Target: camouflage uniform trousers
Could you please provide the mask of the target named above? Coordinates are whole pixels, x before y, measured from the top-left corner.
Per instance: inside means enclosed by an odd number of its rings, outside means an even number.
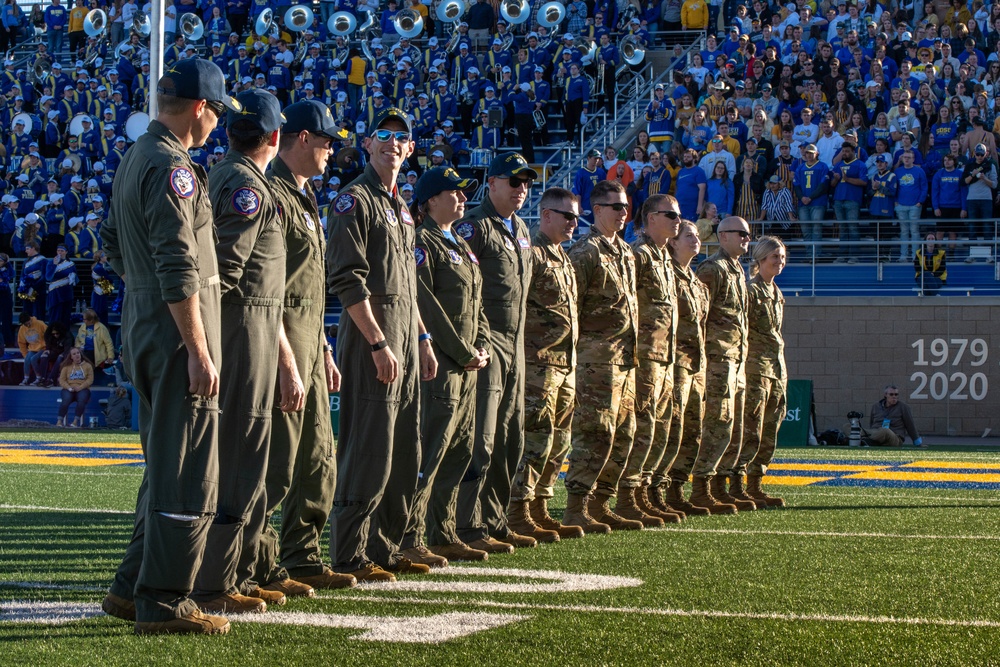
[[[578,375],[577,399],[569,467],[565,482],[567,493],[585,495],[594,491],[598,478],[608,461],[613,448],[622,466],[627,458],[635,430],[635,371],[633,367],[607,364],[582,364]],[[615,487],[601,489],[601,494],[614,494]]]
[[[672,414],[666,448],[659,460],[648,459],[644,475],[651,477],[651,486],[658,486],[665,482],[669,484],[671,480],[687,481],[700,449],[702,424],[704,413],[705,371],[695,372],[680,366],[675,366],[675,372],[671,405]]]
[[[748,474],[752,476],[763,476],[773,459],[778,431],[786,411],[786,394],[784,381],[773,378],[754,375],[747,378],[746,403],[744,422],[743,446],[739,456],[736,474]]]
[[[636,426],[631,450],[626,453],[627,461],[618,458],[624,449],[618,446],[618,437],[609,460],[598,481],[598,488],[616,489],[619,484],[631,488],[640,487],[643,481],[643,471],[649,458],[659,461],[666,449],[671,417],[669,410],[672,400],[674,378],[673,365],[644,359],[636,370],[635,413]]]
[[[702,442],[692,473],[696,477],[713,477],[717,474],[730,475],[734,473],[742,442],[743,417],[745,394],[745,373],[743,363],[723,358],[709,358],[706,374],[706,393],[705,410],[702,427]]]
[[[542,480],[547,481],[548,495],[538,497],[552,497],[552,486],[568,451],[568,436],[571,432],[576,392],[576,369],[526,363],[525,372],[524,452],[513,479],[511,501],[529,501],[535,498],[536,492]]]

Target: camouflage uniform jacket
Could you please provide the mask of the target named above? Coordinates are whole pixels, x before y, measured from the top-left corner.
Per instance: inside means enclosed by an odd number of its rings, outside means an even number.
[[[490,351],[488,324],[482,306],[482,276],[476,256],[462,238],[456,235],[454,242],[448,239],[435,221],[427,217],[417,230],[415,253],[418,280],[417,301],[422,319],[428,331],[432,334],[434,347],[462,367],[474,361],[479,347]]]
[[[579,294],[578,311],[580,334],[577,352],[580,363],[609,364],[631,367],[637,366],[638,307],[637,303],[635,259],[631,248],[617,235],[609,240],[592,228],[589,235],[579,240],[568,250],[576,273]]]
[[[783,319],[784,297],[779,287],[775,284],[766,282],[757,275],[750,282],[748,289],[747,317],[749,327],[747,373],[758,376],[786,380],[786,369],[783,351],[784,345],[781,331]]]
[[[635,256],[637,293],[639,313],[638,350],[637,355],[639,359],[647,359],[667,364],[674,362],[677,328],[677,295],[670,259],[665,250],[660,248],[643,232],[632,245]]]
[[[739,262],[728,255],[722,247],[698,266],[697,277],[708,287],[709,297],[709,306],[707,322],[706,353],[710,357],[741,363],[745,360],[747,347],[747,323],[746,314],[747,292],[745,274]]]
[[[676,364],[694,373],[705,370],[705,326],[708,308],[708,291],[690,268],[681,266],[671,260],[673,268],[677,297],[677,315]]]
[[[566,368],[573,368],[576,363],[576,347],[579,335],[577,315],[577,291],[576,276],[569,257],[559,244],[553,242],[539,231],[533,238],[533,268],[528,292],[525,331],[526,362]]]

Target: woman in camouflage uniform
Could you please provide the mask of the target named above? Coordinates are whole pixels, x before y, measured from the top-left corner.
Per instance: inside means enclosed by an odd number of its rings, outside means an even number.
[[[781,331],[783,318],[784,296],[773,280],[785,268],[786,250],[782,240],[772,236],[762,236],[753,249],[747,308],[748,330],[747,381],[743,446],[736,470],[737,475],[748,474],[747,494],[759,505],[763,503],[770,507],[784,507],[783,499],[766,495],[761,486],[762,478],[773,459],[778,430],[786,411],[786,393],[787,371],[783,353],[784,344]]]

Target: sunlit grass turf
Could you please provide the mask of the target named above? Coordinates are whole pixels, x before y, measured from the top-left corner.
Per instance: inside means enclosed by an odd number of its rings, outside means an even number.
[[[789,503],[789,509],[688,520],[679,528],[570,540],[491,559],[485,566],[633,576],[643,580],[643,586],[606,591],[545,594],[485,594],[369,590],[324,593],[315,600],[293,600],[281,611],[392,616],[423,616],[449,611],[483,611],[523,615],[528,619],[439,645],[377,643],[351,640],[358,630],[236,624],[227,638],[136,638],[127,624],[105,617],[54,627],[0,624],[5,663],[93,665],[163,664],[490,665],[719,665],[996,664],[1000,628],[895,624],[870,620],[879,617],[1000,622],[1000,498],[988,491],[883,488],[774,487]],[[78,468],[0,465],[0,505],[118,510],[121,514],[0,509],[0,600],[65,600],[99,602],[131,533],[131,511],[142,470],[134,467]],[[779,450],[779,458],[877,461],[941,460],[998,463],[1000,456],[989,452],[810,449]],[[751,614],[858,617],[850,621],[747,618]],[[661,615],[654,610],[739,613],[745,617]],[[32,589],[14,587],[12,582],[40,582],[60,588]],[[546,609],[538,605],[579,606],[617,611]],[[482,605],[500,602],[514,607],[499,609]],[[561,496],[554,504],[557,514],[565,503]]]

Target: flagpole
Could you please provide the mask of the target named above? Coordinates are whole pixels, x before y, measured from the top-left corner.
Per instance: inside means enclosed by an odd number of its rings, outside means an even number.
[[[150,40],[150,52],[149,56],[150,66],[149,96],[148,111],[150,119],[155,119],[157,115],[156,87],[163,73],[164,37],[164,0],[152,0],[152,4],[150,20],[151,27]]]

